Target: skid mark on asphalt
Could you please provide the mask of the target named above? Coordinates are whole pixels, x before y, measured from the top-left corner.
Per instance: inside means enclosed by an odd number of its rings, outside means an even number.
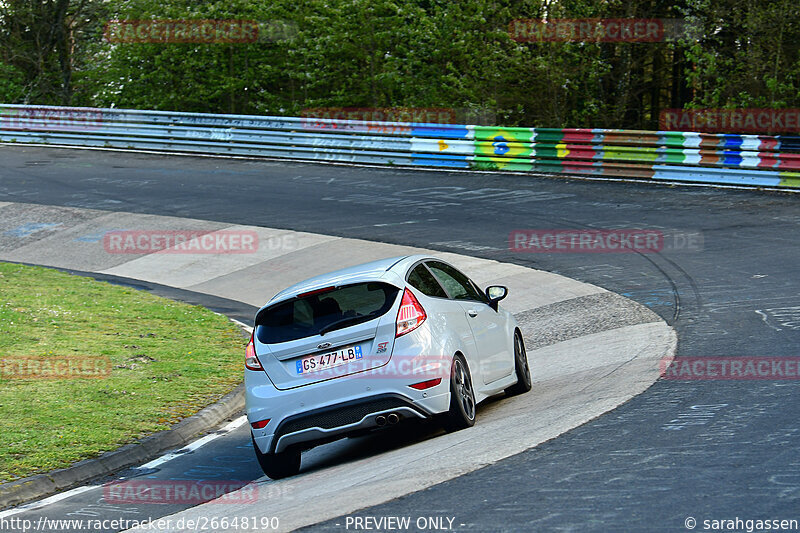
[[[754,310],[761,316],[764,323],[773,329],[780,331],[784,328],[794,330],[800,329],[800,306],[763,309]],[[772,319],[779,327],[772,325],[769,319]]]

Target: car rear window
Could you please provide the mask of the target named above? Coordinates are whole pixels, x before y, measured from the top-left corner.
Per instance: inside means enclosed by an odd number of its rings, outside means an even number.
[[[333,331],[375,319],[389,311],[397,296],[399,289],[391,285],[378,282],[366,282],[337,287],[332,290],[278,303],[260,311],[256,318],[256,336],[261,343],[270,344],[285,342],[327,333],[326,329]]]

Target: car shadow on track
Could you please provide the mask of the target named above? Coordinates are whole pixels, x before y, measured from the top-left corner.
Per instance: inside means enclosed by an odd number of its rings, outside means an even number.
[[[308,451],[303,454],[300,475],[306,474],[342,464],[369,458],[442,436],[445,432],[437,420],[409,420],[392,427],[388,427],[360,436],[347,438],[320,446]],[[478,424],[480,424],[480,415],[482,411],[492,411],[491,406],[506,397],[503,393],[483,400],[478,407]]]
[[[302,460],[301,475],[346,463],[369,458],[433,438],[444,433],[440,426],[432,422],[425,422],[410,420],[392,427],[388,427],[368,434],[347,438],[317,447],[304,453]]]

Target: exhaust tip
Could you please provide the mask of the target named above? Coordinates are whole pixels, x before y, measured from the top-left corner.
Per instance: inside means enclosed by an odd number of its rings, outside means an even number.
[[[384,426],[387,422],[387,417],[383,415],[378,415],[375,419],[376,424],[379,426]]]
[[[388,423],[393,425],[399,422],[400,418],[396,413],[390,413],[387,417],[387,421]]]

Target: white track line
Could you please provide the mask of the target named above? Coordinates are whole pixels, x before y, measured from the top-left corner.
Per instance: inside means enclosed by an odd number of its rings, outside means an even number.
[[[253,333],[253,327],[235,319],[229,319],[233,322],[241,327],[246,331],[249,333]]]
[[[101,487],[101,485],[90,485],[80,487],[61,493],[49,497],[38,501],[24,504],[15,508],[4,511],[0,511],[0,519],[17,514],[22,512],[34,510],[56,503],[60,501],[76,495],[85,492]]]
[[[211,434],[205,436],[180,449],[171,451],[160,457],[138,467],[133,468],[136,470],[152,469],[187,453],[198,449],[208,443],[244,425],[247,421],[247,417],[243,415],[228,424],[219,430]]]
[[[247,416],[242,416],[229,423],[218,431],[200,438],[180,449],[171,451],[156,459],[138,467],[132,468],[136,470],[149,469],[154,468],[183,455],[187,453],[198,449],[208,443],[244,425],[247,421]],[[14,508],[0,512],[0,518],[4,518],[10,516],[23,512],[39,509],[50,505],[79,494],[102,487],[102,485],[88,485],[69,490],[38,501],[24,504]]]

